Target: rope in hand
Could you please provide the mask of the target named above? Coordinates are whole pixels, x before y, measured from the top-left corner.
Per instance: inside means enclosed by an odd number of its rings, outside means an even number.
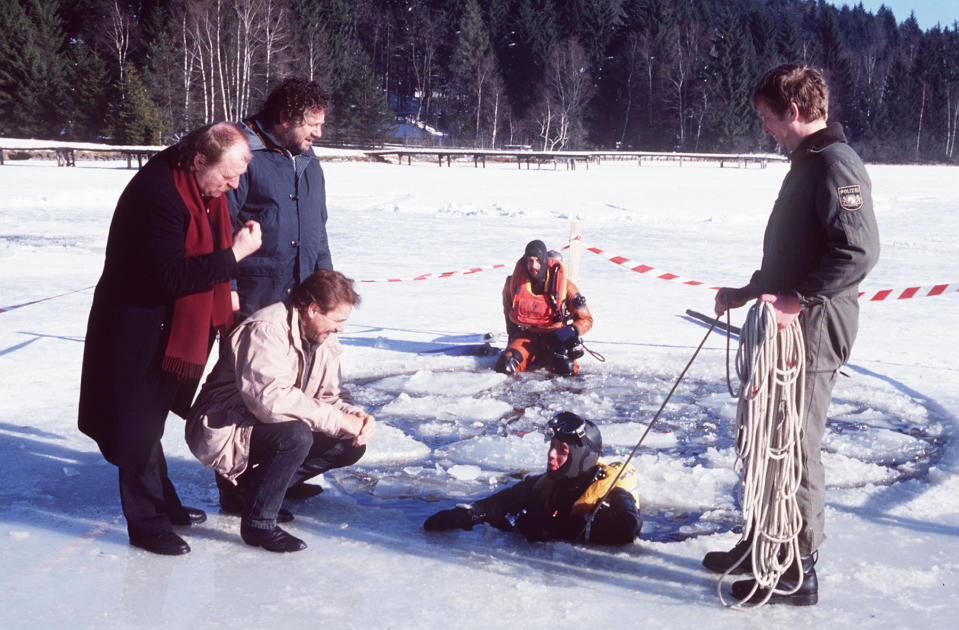
[[[762,599],[749,607],[761,606],[769,601],[783,574],[794,564],[799,576],[795,589],[775,593],[788,594],[798,591],[803,582],[798,537],[802,522],[796,497],[802,472],[801,441],[801,422],[803,414],[805,363],[804,339],[797,319],[786,329],[778,332],[774,309],[770,304],[757,302],[750,309],[741,332],[736,362],[740,386],[738,395],[733,393],[731,383],[726,382],[731,394],[738,398],[737,417],[738,426],[736,471],[742,474],[739,497],[743,512],[744,526],[741,541],[751,540],[751,547],[719,580],[717,591],[723,606],[741,608],[758,592],[763,593]],[[746,560],[747,553],[751,558],[754,587],[743,600],[729,602],[723,597],[722,584],[736,567]]]
[[[635,445],[632,449],[603,495],[597,502],[586,518],[586,523],[578,538],[583,535],[585,543],[589,543],[592,524],[597,512],[603,507],[608,496],[616,486],[620,478],[626,470],[629,463],[660,416],[671,397],[693,363],[711,333],[719,322],[718,316],[712,323],[690,359],[675,382],[656,413]]]

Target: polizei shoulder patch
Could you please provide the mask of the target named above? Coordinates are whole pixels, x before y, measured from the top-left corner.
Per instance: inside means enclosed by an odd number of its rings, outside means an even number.
[[[860,209],[863,204],[863,198],[860,185],[849,185],[847,186],[841,186],[837,188],[838,195],[841,207],[846,210],[854,211]]]

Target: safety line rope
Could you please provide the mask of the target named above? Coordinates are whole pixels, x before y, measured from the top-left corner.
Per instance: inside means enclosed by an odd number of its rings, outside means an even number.
[[[719,322],[718,316],[713,322],[660,406],[660,407],[627,457],[603,495],[596,503],[592,511],[587,515],[585,527],[581,533],[584,537],[584,541],[588,544],[593,520],[598,511],[604,504],[608,496],[616,486],[621,476],[626,470],[629,463],[660,416],[668,402],[701,350],[709,336]]]
[[[743,512],[744,526],[741,541],[751,540],[751,544],[741,558],[721,576],[716,588],[721,601],[726,607],[741,608],[763,606],[774,594],[787,595],[800,590],[803,575],[798,538],[802,523],[797,500],[802,471],[801,442],[805,372],[805,344],[797,318],[784,330],[778,331],[774,309],[769,303],[756,303],[750,309],[742,329],[736,359],[737,374],[740,380],[737,413],[737,460],[734,468],[742,475],[739,497]],[[751,563],[754,586],[742,600],[726,600],[722,588],[725,579],[748,557]],[[788,591],[775,590],[781,578],[791,566],[798,574],[796,586]],[[759,601],[746,605],[758,593],[762,594]]]

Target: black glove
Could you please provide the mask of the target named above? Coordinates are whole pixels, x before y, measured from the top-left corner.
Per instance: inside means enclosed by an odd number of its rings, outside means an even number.
[[[552,352],[558,354],[565,354],[566,351],[576,345],[579,341],[579,336],[578,331],[574,325],[568,325],[550,332],[546,337],[545,341],[548,349]]]
[[[430,517],[425,521],[423,526],[426,531],[442,531],[459,528],[465,530],[471,530],[473,526],[477,521],[472,510],[464,507],[457,507],[453,509],[440,511]]]

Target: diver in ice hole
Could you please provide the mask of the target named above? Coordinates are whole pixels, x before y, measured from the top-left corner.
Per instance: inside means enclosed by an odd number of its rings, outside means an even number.
[[[425,521],[424,528],[428,531],[458,529],[471,530],[474,525],[485,522],[503,531],[520,531],[531,542],[557,540],[615,545],[632,543],[639,535],[642,524],[637,500],[631,489],[636,482],[631,468],[627,468],[603,501],[590,526],[587,541],[587,518],[614,480],[621,465],[601,463],[602,435],[594,423],[570,412],[560,412],[548,422],[547,435],[550,439],[546,473],[527,476],[523,481],[483,499],[436,513]]]

